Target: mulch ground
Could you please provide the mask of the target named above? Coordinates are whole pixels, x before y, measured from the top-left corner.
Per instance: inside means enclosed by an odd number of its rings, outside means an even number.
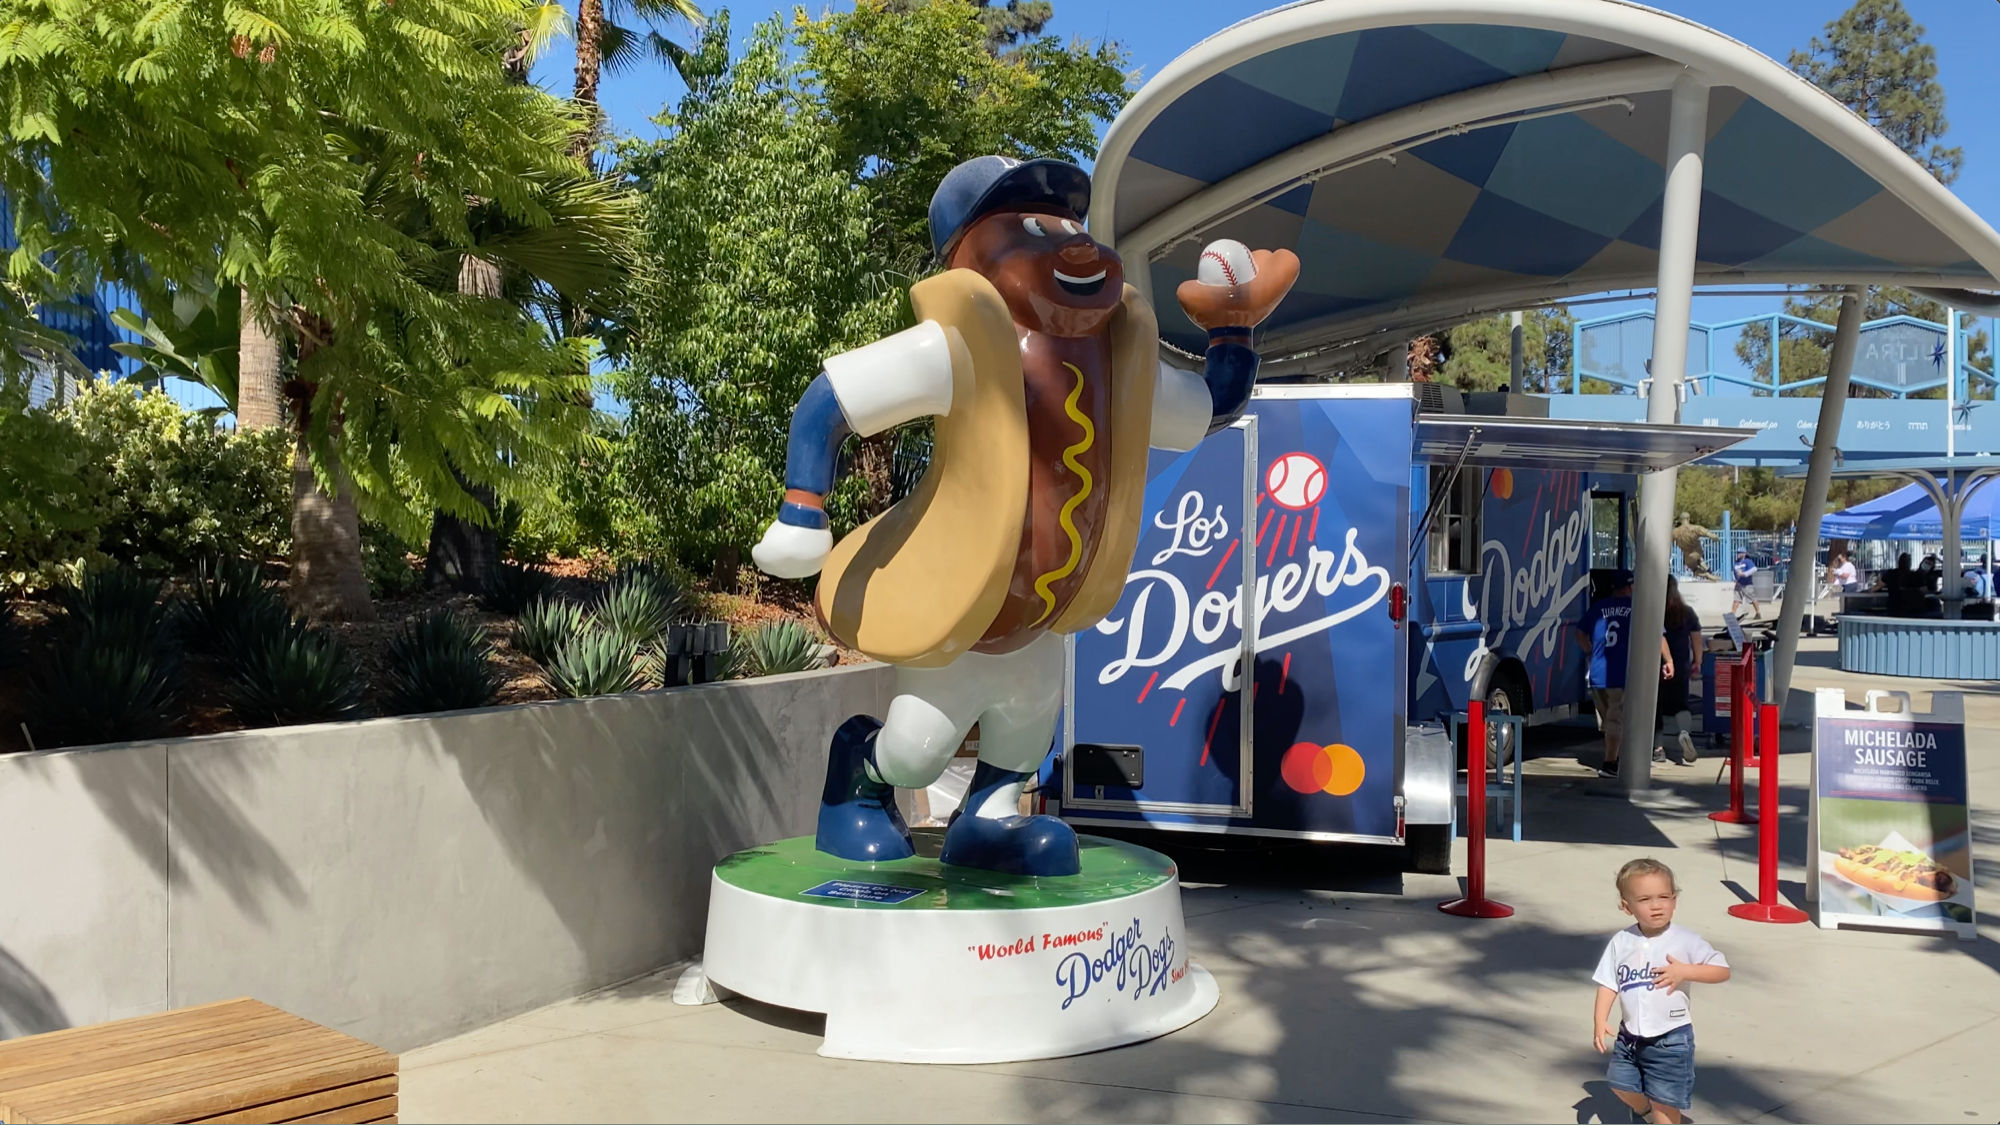
[[[376,621],[327,623],[323,627],[340,639],[368,686],[372,701],[386,682],[391,640],[407,620],[442,607],[458,611],[486,628],[504,677],[497,703],[516,704],[557,698],[534,661],[515,647],[515,626],[511,616],[486,610],[473,596],[440,589],[378,599]],[[697,617],[729,622],[733,633],[784,620],[799,620],[818,631],[811,605],[813,584],[765,579],[750,593],[717,593],[698,582],[692,592]],[[29,720],[23,669],[48,643],[51,619],[59,612],[43,599],[18,599],[14,604],[24,651],[0,655],[0,753],[31,748],[22,728]],[[224,671],[214,659],[192,654],[186,662],[185,715],[176,733],[193,735],[243,729],[245,725],[223,704]],[[586,601],[606,570],[595,561],[570,559],[547,564],[560,594]],[[840,664],[860,663],[867,658],[842,648],[837,658]]]

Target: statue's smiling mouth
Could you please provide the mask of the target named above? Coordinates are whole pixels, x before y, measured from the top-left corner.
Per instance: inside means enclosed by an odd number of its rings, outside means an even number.
[[[1079,296],[1091,296],[1097,294],[1104,286],[1109,270],[1101,269],[1094,274],[1086,277],[1076,277],[1057,270],[1052,271],[1054,278],[1065,292]]]

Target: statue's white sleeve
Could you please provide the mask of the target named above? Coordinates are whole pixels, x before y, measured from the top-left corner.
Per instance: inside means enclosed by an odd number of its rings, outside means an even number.
[[[1150,443],[1154,447],[1178,452],[1194,448],[1206,435],[1213,415],[1213,402],[1208,386],[1199,375],[1161,363],[1155,387]]]
[[[918,418],[948,414],[952,403],[953,379],[950,349],[945,329],[932,320],[852,351],[824,360],[824,371],[851,431],[860,436],[869,436]]]

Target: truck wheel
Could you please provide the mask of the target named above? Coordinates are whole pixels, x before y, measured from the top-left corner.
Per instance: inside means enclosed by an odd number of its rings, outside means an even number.
[[[1531,710],[1530,692],[1523,676],[1514,667],[1506,667],[1497,672],[1489,685],[1486,702],[1489,713],[1497,713],[1515,716],[1526,716]],[[1500,746],[1498,737],[1489,737],[1486,749],[1488,771],[1497,771],[1500,766]]]
[[[1430,874],[1451,874],[1452,827],[1447,824],[1412,824],[1406,826],[1405,869],[1413,873]]]

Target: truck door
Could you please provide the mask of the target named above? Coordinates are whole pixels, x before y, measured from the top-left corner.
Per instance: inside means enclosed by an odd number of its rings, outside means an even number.
[[[1405,388],[1385,384],[1376,396],[1357,386],[1336,397],[1311,387],[1261,389],[1250,408],[1258,423],[1257,529],[1253,541],[1259,575],[1254,717],[1257,827],[1312,837],[1388,841],[1399,840],[1398,802],[1402,789],[1408,634],[1400,612],[1405,609],[1414,403]]]
[[[1248,416],[1182,455],[1155,450],[1150,461],[1140,540],[1120,603],[1104,621],[1072,638],[1062,795],[1065,814],[1135,812],[1172,816],[1241,817],[1252,813],[1250,716],[1242,706],[1241,667],[1255,632],[1255,616],[1241,613],[1241,590],[1255,590],[1253,551],[1245,549],[1255,508],[1251,467],[1258,456],[1258,422]]]

